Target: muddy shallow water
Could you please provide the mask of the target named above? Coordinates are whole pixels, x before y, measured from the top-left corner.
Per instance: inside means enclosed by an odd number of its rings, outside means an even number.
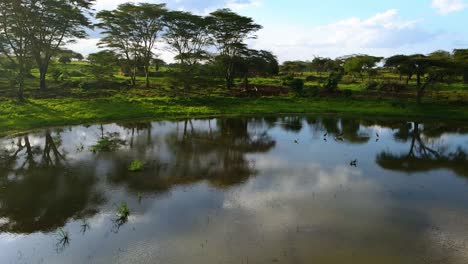
[[[0,138],[0,263],[337,263],[385,264],[468,263],[468,130],[466,125],[437,122],[417,123],[411,120],[393,121],[368,120],[313,116],[291,117],[235,118],[80,126],[45,130],[17,137]],[[131,213],[126,217],[117,216],[119,209],[126,202]],[[144,164],[140,171],[128,171],[133,160]]]

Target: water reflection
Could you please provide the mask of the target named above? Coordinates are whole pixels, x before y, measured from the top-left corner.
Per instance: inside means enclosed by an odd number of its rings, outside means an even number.
[[[312,116],[235,118],[115,124],[50,130],[22,136],[0,139],[0,248],[0,262],[35,262],[39,260],[49,263],[78,262],[108,263],[112,262],[211,263],[346,263],[352,259],[353,263],[466,263],[468,259],[468,210],[467,173],[468,129],[462,124],[432,123],[386,120],[365,120],[327,116]],[[56,244],[60,230],[64,246],[57,255],[48,245]],[[131,162],[136,160],[146,164],[141,171],[133,172],[128,169]],[[359,160],[356,167],[348,165],[352,160]]]
[[[442,132],[435,130],[428,130],[432,132],[428,135],[423,134],[424,128],[420,123],[406,123],[401,126],[394,135],[395,139],[404,142],[409,142],[409,149],[407,153],[399,154],[395,154],[385,151],[377,156],[377,163],[382,167],[386,169],[401,171],[409,173],[412,172],[425,172],[438,169],[449,169],[461,176],[468,177],[468,171],[467,167],[468,161],[466,150],[459,146],[454,149],[448,149],[441,138]]]

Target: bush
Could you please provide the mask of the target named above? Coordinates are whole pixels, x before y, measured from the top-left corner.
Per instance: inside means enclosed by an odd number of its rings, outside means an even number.
[[[342,79],[343,78],[343,74],[342,72],[334,71],[336,72],[331,72],[324,86],[324,87],[327,91],[331,92],[335,91],[338,87],[338,85]]]
[[[375,81],[369,81],[367,82],[362,84],[362,88],[366,90],[377,90],[381,85],[382,84]]]
[[[69,74],[69,76],[74,77],[84,77],[85,75],[83,72],[74,70],[75,71],[71,71],[67,74]]]
[[[281,78],[283,85],[288,85],[289,82],[293,80],[294,80],[294,76],[290,74],[286,75],[285,75],[281,77]]]
[[[288,82],[288,87],[295,91],[298,94],[302,94],[304,87],[304,80],[296,78]]]

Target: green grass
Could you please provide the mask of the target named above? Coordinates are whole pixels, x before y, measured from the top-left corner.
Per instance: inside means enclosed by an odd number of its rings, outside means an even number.
[[[333,113],[344,115],[414,118],[428,118],[468,120],[468,110],[466,106],[446,103],[437,103],[427,102],[419,106],[412,100],[403,99],[397,100],[383,99],[323,98],[268,97],[256,98],[240,98],[216,96],[190,97],[167,97],[151,96],[145,97],[126,94],[102,98],[84,99],[61,98],[51,99],[29,99],[23,104],[11,99],[0,100],[0,135],[6,135],[44,127],[82,124],[89,123],[150,119],[174,119],[229,115],[245,115],[291,113]]]

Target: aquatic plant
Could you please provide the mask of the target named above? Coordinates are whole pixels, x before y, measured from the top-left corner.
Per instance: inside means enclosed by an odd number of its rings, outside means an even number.
[[[81,233],[84,234],[88,231],[89,228],[90,230],[90,226],[87,220],[86,219],[82,219],[81,222]]]
[[[117,233],[119,232],[120,227],[127,223],[129,215],[130,215],[130,210],[126,202],[122,202],[117,208],[116,218],[113,221],[113,225],[112,232]]]
[[[130,210],[126,202],[121,202],[117,209],[117,214],[118,219],[125,219],[125,221],[127,220],[129,215],[130,215]]]
[[[133,172],[140,171],[144,168],[143,167],[144,163],[138,160],[134,160],[130,165],[128,169],[128,170]]]
[[[57,232],[58,240],[56,247],[57,252],[63,251],[69,244],[70,242],[70,236],[68,232],[63,230],[61,227]]]

